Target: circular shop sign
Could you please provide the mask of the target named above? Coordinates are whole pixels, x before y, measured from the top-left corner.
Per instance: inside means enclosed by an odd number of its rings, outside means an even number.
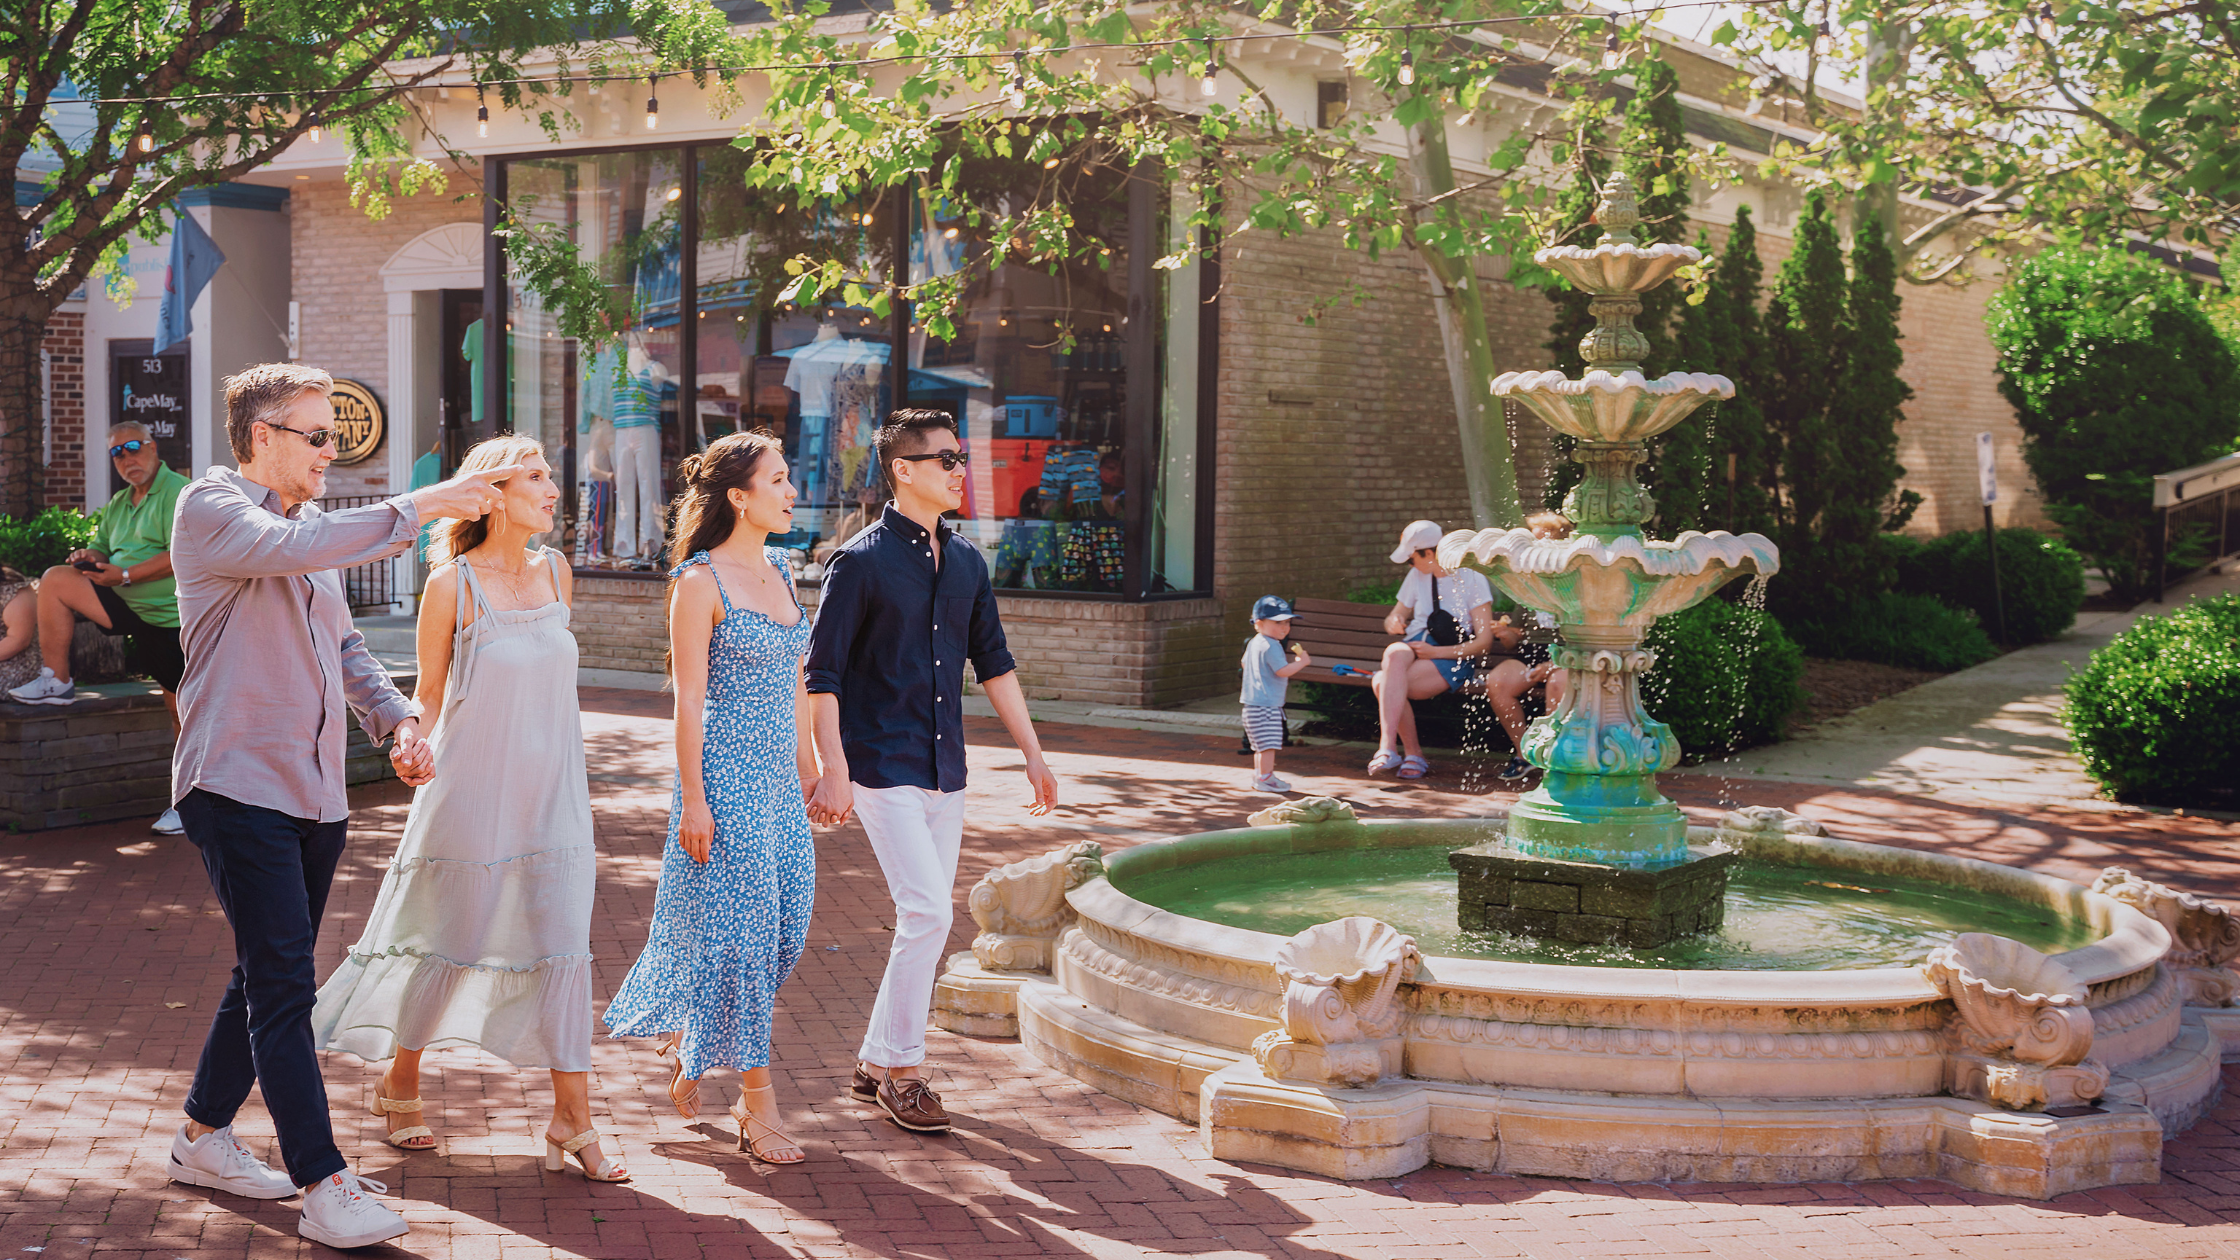
[[[385,431],[385,412],[380,402],[371,389],[359,381],[336,379],[330,399],[334,408],[338,453],[333,463],[349,465],[364,461],[381,445]]]

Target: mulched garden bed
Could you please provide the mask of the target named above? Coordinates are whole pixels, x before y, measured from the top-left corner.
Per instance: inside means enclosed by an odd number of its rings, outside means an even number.
[[[1808,704],[1791,717],[1788,729],[1791,736],[1943,675],[1939,672],[1868,662],[1807,657],[1802,682]]]

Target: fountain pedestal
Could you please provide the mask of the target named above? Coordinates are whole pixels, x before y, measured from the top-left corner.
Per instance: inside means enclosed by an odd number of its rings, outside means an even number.
[[[1687,848],[1687,861],[1658,868],[1632,868],[1523,855],[1491,847],[1463,849],[1448,854],[1449,864],[1458,872],[1460,928],[1580,943],[1620,945],[1638,949],[1654,949],[1683,936],[1715,930],[1722,926],[1728,870],[1739,855],[1720,849],[1698,846]]]

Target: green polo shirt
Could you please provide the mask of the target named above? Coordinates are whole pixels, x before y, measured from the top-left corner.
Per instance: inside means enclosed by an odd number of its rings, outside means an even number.
[[[134,505],[130,486],[116,495],[101,509],[90,549],[106,555],[110,564],[125,568],[170,550],[177,496],[190,484],[187,477],[165,465],[160,465],[141,503]],[[154,626],[177,627],[180,623],[173,577],[166,577],[114,587],[116,594],[142,619]]]

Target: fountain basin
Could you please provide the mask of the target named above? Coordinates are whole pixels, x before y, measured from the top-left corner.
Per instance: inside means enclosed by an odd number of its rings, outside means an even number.
[[[1739,576],[1771,576],[1779,571],[1778,549],[1764,535],[1689,531],[1668,542],[1627,536],[1607,539],[1582,534],[1568,539],[1540,539],[1524,528],[1451,531],[1439,544],[1439,563],[1456,569],[1473,560],[1481,564],[1492,582],[1521,604],[1553,614],[1570,635],[1590,626],[1621,626],[1639,635],[1663,616],[1691,607]]]
[[[1597,368],[1574,380],[1556,371],[1515,371],[1499,374],[1491,384],[1494,395],[1514,398],[1550,427],[1583,441],[1606,443],[1640,443],[1673,427],[1707,402],[1734,397],[1734,385],[1728,378],[1714,374],[1680,372],[1650,380],[1634,369],[1614,374]]]
[[[1534,262],[1559,273],[1582,291],[1599,295],[1642,292],[1664,283],[1683,267],[1701,260],[1701,252],[1692,247],[1671,243],[1646,246],[1628,243],[1604,243],[1591,247],[1557,246],[1535,251]]]
[[[1947,1093],[1954,1002],[1918,968],[1757,972],[1595,968],[1426,956],[1398,993],[1397,1070],[1346,1088],[1272,1074],[1254,1047],[1283,1041],[1286,985],[1275,959],[1286,938],[1173,914],[1129,895],[1131,878],[1209,860],[1413,846],[1468,847],[1487,838],[1484,819],[1263,826],[1145,843],[1110,857],[1107,872],[1066,895],[1078,919],[1059,936],[1050,974],[993,975],[959,954],[936,995],[937,1016],[947,1027],[968,1004],[984,1033],[999,990],[1010,994],[1017,1033],[1036,1056],[1110,1093],[1196,1123],[1216,1157],[1260,1161],[1342,1177],[1393,1176],[1433,1159],[1465,1167],[1602,1179],[1798,1180],[1941,1176],[1997,1193],[2041,1198],[2082,1187],[2155,1179],[2163,1132],[2186,1127],[2215,1096],[2223,1044],[2240,1042],[2228,1012],[2182,1008],[2178,984],[2161,964],[2171,937],[2154,919],[2114,899],[2048,876],[1948,856],[1805,836],[1691,830],[1691,843],[1724,843],[1757,860],[1811,863],[1835,872],[1907,874],[2014,898],[2086,924],[2097,940],[2055,955],[2084,988],[2097,1031],[2090,1055],[2112,1073],[2100,1105],[2083,1116],[2017,1112]]]

